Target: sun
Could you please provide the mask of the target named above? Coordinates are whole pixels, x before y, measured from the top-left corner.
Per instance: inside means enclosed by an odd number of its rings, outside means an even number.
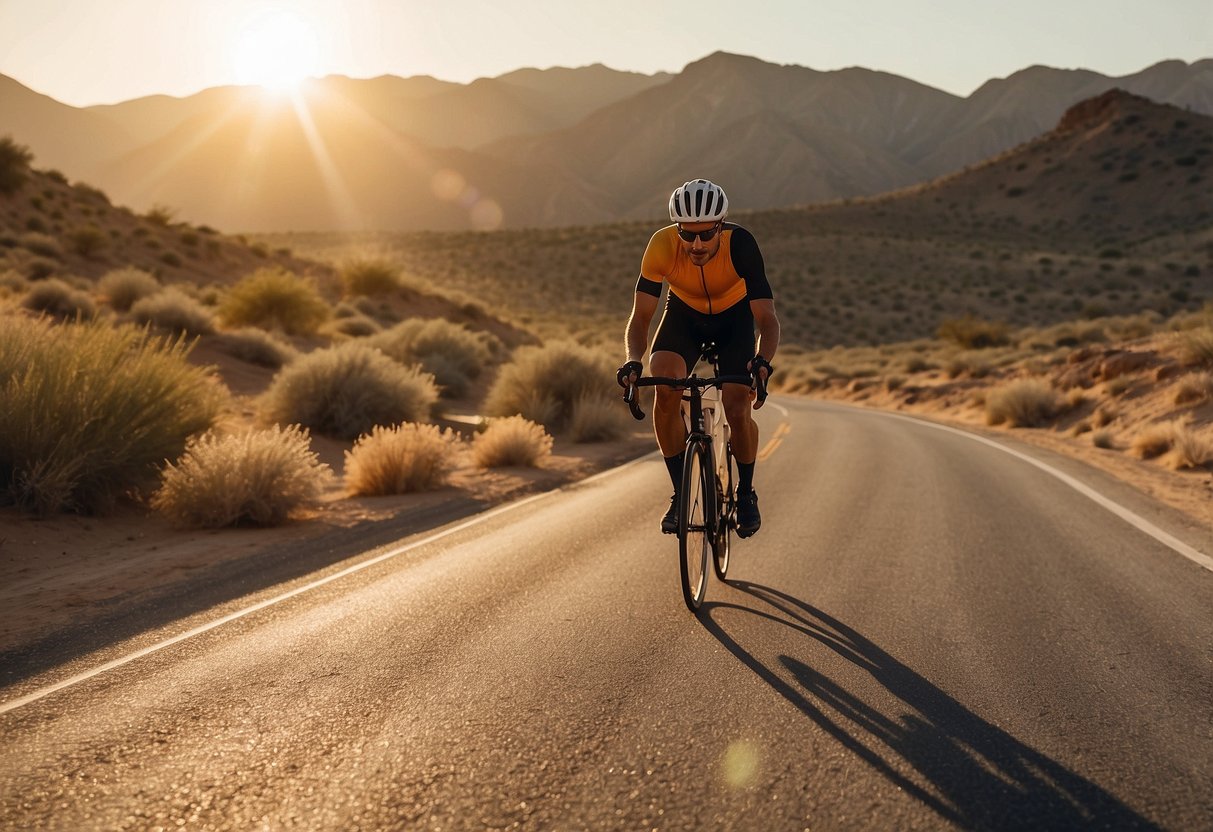
[[[278,10],[258,17],[246,24],[238,33],[234,51],[234,68],[238,84],[257,85],[280,91],[292,90],[304,79],[318,73],[318,45],[315,31],[307,22],[291,12]]]

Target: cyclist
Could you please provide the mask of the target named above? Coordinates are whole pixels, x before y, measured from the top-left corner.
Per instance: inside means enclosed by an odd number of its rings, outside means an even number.
[[[675,188],[668,203],[671,223],[653,234],[644,253],[626,334],[626,363],[618,369],[617,380],[624,387],[642,374],[648,329],[657,308],[663,281],[669,285],[665,309],[651,346],[651,375],[686,378],[699,358],[699,345],[713,340],[718,348],[721,375],[757,373],[765,380],[773,370],[769,362],[779,347],[780,327],[761,252],[752,234],[741,226],[726,222],[728,199],[718,184],[699,178]],[[725,384],[722,390],[723,407],[731,432],[731,446],[738,465],[737,533],[742,539],[758,532],[761,522],[753,481],[759,433],[749,409],[762,406],[747,385]],[[655,386],[654,431],[676,492],[661,522],[662,533],[677,533],[677,495],[683,466],[685,429],[681,413],[681,390]]]

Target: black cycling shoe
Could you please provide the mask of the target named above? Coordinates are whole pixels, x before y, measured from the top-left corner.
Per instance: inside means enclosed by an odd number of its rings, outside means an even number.
[[[676,534],[678,530],[678,500],[676,494],[671,497],[669,508],[661,520],[661,531],[665,534]]]
[[[736,529],[739,538],[748,538],[757,532],[761,525],[761,518],[757,503],[758,499],[755,491],[737,494],[736,521]]]

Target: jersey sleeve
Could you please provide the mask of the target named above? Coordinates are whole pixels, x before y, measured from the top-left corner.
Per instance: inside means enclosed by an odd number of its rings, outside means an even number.
[[[636,286],[636,291],[656,296],[660,296],[662,282],[666,279],[673,267],[675,253],[672,243],[671,226],[656,231],[650,239],[643,256],[640,274]]]
[[[756,240],[748,230],[738,227],[732,233],[730,250],[733,267],[737,274],[745,281],[748,300],[765,299],[773,299],[773,293],[766,275],[764,261]]]
[[[637,278],[636,288],[636,292],[648,294],[658,298],[660,295],[662,284],[660,281],[654,281],[647,278],[642,274]]]

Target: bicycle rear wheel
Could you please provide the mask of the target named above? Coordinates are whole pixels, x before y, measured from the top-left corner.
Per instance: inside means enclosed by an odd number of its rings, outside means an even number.
[[[704,463],[709,459],[703,444],[695,444],[687,449],[682,475],[682,486],[680,491],[679,526],[680,567],[684,600],[691,611],[698,611],[706,592],[709,552],[712,546],[713,532],[711,527],[715,487],[713,474]]]

